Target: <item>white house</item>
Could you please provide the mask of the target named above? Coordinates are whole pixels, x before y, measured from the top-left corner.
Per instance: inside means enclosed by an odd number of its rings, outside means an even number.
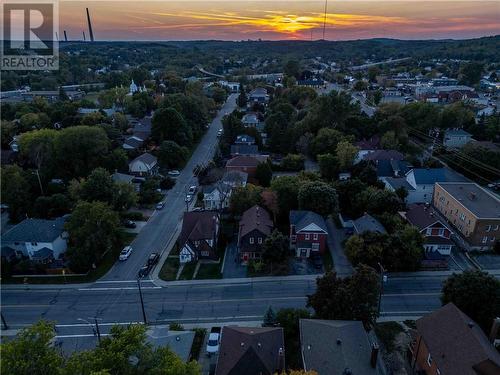
[[[229,207],[231,192],[232,194],[232,187],[226,184],[223,183],[207,187],[204,191],[204,196],[203,200],[204,204],[204,208],[207,210],[217,210],[227,208]]]
[[[53,220],[37,219],[30,218],[24,220],[2,235],[2,248],[9,248],[15,251],[16,256],[24,256],[36,261],[45,262],[53,259],[57,259],[67,250],[67,233],[64,229],[64,224],[67,217],[61,217]]]
[[[148,153],[144,153],[133,160],[129,164],[129,172],[134,175],[139,176],[151,176],[156,174],[158,170],[158,165],[156,157]]]
[[[434,186],[436,182],[463,182],[468,181],[465,177],[447,168],[415,168],[406,173],[405,178],[393,178],[389,177],[382,179],[388,189],[393,191],[402,186],[407,190],[408,194],[406,201],[408,204],[417,203],[429,203],[433,200]]]
[[[472,135],[462,129],[447,129],[444,134],[443,144],[447,147],[456,148],[460,148],[466,145],[472,139]]]
[[[241,85],[237,82],[230,82],[223,80],[218,81],[218,83],[223,87],[225,87],[229,89],[231,93],[235,93],[239,92],[240,86]]]

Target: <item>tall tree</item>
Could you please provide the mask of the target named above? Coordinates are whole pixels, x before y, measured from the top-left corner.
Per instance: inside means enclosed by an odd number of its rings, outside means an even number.
[[[481,271],[471,271],[467,270],[460,274],[454,274],[447,279],[443,286],[441,300],[443,305],[452,302],[466,314],[476,321],[486,333],[489,333],[494,317],[497,317],[500,311],[500,281],[493,276]]]
[[[324,216],[336,213],[338,210],[338,197],[334,188],[327,183],[315,181],[309,181],[303,183],[300,187],[298,193],[298,202],[300,210],[310,210]]]
[[[2,374],[35,375],[58,374],[63,361],[55,346],[50,344],[54,336],[54,324],[42,320],[35,324],[27,328],[22,329],[18,334],[15,339],[3,341],[0,345],[0,353],[1,357],[0,366]]]
[[[105,253],[112,250],[119,243],[119,218],[117,213],[111,210],[109,206],[102,202],[79,202],[75,208],[66,225],[66,229],[69,234],[69,247],[67,253],[70,263],[70,268],[77,272],[86,272],[94,265],[99,263]]]
[[[338,162],[339,168],[343,170],[350,168],[353,164],[358,152],[358,148],[347,141],[342,141],[337,144],[336,151],[336,158]]]
[[[156,111],[155,112],[152,119],[152,135],[153,139],[160,143],[165,140],[171,140],[182,146],[190,146],[192,142],[192,131],[187,125],[185,120],[179,112],[172,107],[167,108],[161,108]]]
[[[256,177],[259,182],[261,186],[267,187],[269,186],[272,178],[272,169],[270,163],[267,161],[266,161],[259,163],[257,166],[256,173]]]
[[[12,165],[1,168],[1,189],[2,203],[9,205],[9,216],[12,221],[16,222],[22,220],[30,210],[31,198],[30,188],[31,188],[25,173],[21,168],[16,165]]]
[[[366,266],[360,266],[357,270],[354,275],[343,279],[338,277],[335,273],[329,272],[322,277],[317,279],[317,288],[315,293],[308,296],[308,307],[312,307],[315,311],[317,317],[321,319],[338,320],[361,320],[367,325],[373,324],[376,318],[379,293],[379,277],[375,271],[371,268]]]

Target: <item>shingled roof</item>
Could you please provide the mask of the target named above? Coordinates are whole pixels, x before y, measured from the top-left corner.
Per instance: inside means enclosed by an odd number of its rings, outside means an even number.
[[[438,217],[436,211],[431,207],[424,204],[411,204],[409,208],[405,215],[406,219],[413,225],[419,228],[419,230],[422,230],[437,222],[441,222]]]
[[[179,237],[179,243],[184,244],[187,240],[196,241],[208,239],[212,239],[216,229],[217,215],[216,211],[193,211],[189,212],[185,212],[184,214],[181,233]]]
[[[309,211],[295,210],[291,210],[289,214],[289,220],[291,225],[295,225],[295,231],[298,232],[307,227],[311,224],[314,224],[327,234],[328,232],[327,228],[323,217],[315,212]]]
[[[259,206],[255,205],[243,213],[239,224],[240,228],[240,237],[244,236],[254,230],[257,230],[265,235],[269,235],[273,228],[273,222],[269,214],[266,210]]]
[[[1,238],[3,243],[12,242],[30,242],[51,243],[61,235],[64,231],[64,224],[67,218],[63,217],[52,220],[38,219],[30,218],[24,220],[5,233]]]
[[[282,328],[260,327],[240,327],[224,326],[222,332],[222,339],[216,369],[216,375],[271,375],[283,369],[285,364],[284,357],[284,336]]]
[[[494,374],[500,374],[500,356],[481,329],[476,323],[453,304],[449,303],[428,315],[417,320],[416,323],[417,329],[437,366],[443,375],[449,374],[458,375]],[[489,367],[489,371],[479,371]]]

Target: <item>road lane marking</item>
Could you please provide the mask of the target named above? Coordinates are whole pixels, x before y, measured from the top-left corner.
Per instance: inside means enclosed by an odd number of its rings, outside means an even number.
[[[138,287],[115,287],[117,288],[109,287],[99,287],[97,288],[80,288],[77,290],[82,291],[102,291],[121,290],[138,290]],[[141,287],[142,290],[149,289],[162,289],[162,287],[158,286],[154,286],[152,287]]]
[[[25,308],[42,307],[50,307],[54,305],[46,304],[24,304],[22,305],[2,305],[2,308]]]
[[[103,280],[105,281],[96,281],[95,284],[99,284],[100,283],[104,284],[106,283],[110,284],[115,283],[137,283],[137,280],[125,280],[109,281]],[[141,279],[141,282],[152,282],[152,280],[148,279]]]
[[[413,296],[439,296],[442,294],[440,293],[407,293],[391,294],[387,293],[389,294],[382,294],[383,297],[394,297]]]

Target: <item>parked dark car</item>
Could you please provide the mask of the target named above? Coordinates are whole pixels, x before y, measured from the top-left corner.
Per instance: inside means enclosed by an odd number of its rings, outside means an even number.
[[[125,220],[123,224],[125,228],[136,228],[136,223],[134,221],[130,220]]]
[[[149,273],[151,269],[151,266],[149,265],[145,265],[141,267],[138,273],[138,277],[141,278],[146,277]]]
[[[149,266],[153,266],[153,265],[157,264],[160,258],[160,254],[158,253],[152,252],[154,253],[151,253],[148,259],[147,263]]]

